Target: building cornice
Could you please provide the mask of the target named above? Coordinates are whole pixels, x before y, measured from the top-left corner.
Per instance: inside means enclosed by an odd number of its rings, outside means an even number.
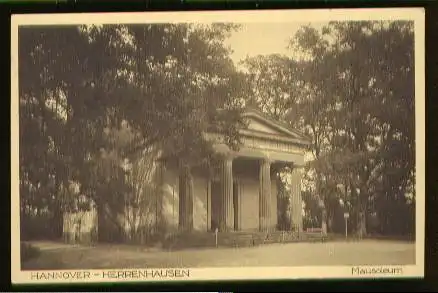
[[[240,129],[239,133],[244,136],[250,138],[252,137],[269,141],[272,141],[286,143],[296,146],[299,146],[305,148],[311,145],[308,141],[297,138],[292,138],[288,136],[269,134],[261,132],[244,129]]]

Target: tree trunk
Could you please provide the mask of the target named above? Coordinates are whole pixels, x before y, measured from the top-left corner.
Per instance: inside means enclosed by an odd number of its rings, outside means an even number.
[[[62,238],[63,232],[63,212],[58,199],[55,202],[53,209],[52,220],[52,225],[53,232],[52,230],[52,235],[54,239],[58,239]]]
[[[327,233],[328,231],[333,232],[334,228],[333,230],[334,222],[334,216],[333,212],[328,214],[327,215]]]
[[[317,170],[316,181],[316,191],[319,197],[320,202],[321,214],[321,227],[323,234],[327,234],[327,208],[326,199],[324,195],[322,194],[321,189],[321,179],[320,175]]]
[[[97,222],[98,228],[98,237],[97,237],[99,242],[103,242],[107,241],[107,230],[105,226],[106,221],[105,217],[103,204],[99,201],[97,201],[96,204],[97,218],[98,218]]]
[[[321,222],[322,222],[321,224],[322,232],[325,236],[327,233],[327,211],[325,205],[324,206],[322,209],[322,215]]]
[[[362,239],[365,235],[366,237],[367,232],[366,227],[366,213],[362,211],[359,212],[358,226],[357,230],[357,234],[359,238],[360,239]]]
[[[363,187],[361,187],[358,202],[359,207],[358,212],[358,213],[357,234],[360,240],[361,239],[367,235],[366,221],[367,217],[367,196],[366,198],[367,193],[365,191]]]

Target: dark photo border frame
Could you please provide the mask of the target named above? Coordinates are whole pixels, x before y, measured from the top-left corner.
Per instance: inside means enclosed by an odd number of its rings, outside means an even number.
[[[3,72],[0,87],[5,105],[1,108],[6,111],[1,117],[5,119],[6,130],[2,132],[5,157],[5,185],[10,188],[10,133],[7,129],[10,125],[10,55],[10,20],[11,14],[44,13],[101,12],[171,11],[242,10],[336,8],[372,8],[395,7],[424,7],[426,12],[426,88],[426,193],[425,270],[425,279],[387,280],[351,280],[267,281],[238,281],[197,282],[191,281],[164,283],[106,283],[43,285],[12,285],[10,273],[11,264],[10,223],[11,213],[10,192],[4,192],[1,205],[3,218],[2,233],[4,241],[0,242],[1,250],[4,254],[2,264],[7,270],[2,270],[2,290],[11,291],[139,291],[147,292],[158,291],[258,291],[337,291],[341,292],[370,290],[395,291],[433,291],[438,290],[438,249],[437,245],[438,241],[438,187],[436,183],[435,166],[438,166],[438,155],[435,128],[437,124],[433,118],[437,116],[438,104],[435,97],[438,89],[438,56],[437,52],[438,32],[438,4],[433,1],[286,1],[225,1],[217,0],[167,1],[163,0],[149,1],[81,1],[72,1],[30,2],[14,1],[0,3],[1,26],[3,41],[0,68]]]

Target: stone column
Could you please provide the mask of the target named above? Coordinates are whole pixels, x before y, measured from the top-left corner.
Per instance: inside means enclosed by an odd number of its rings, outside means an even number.
[[[193,183],[193,178],[189,167],[184,165],[180,165],[179,186],[179,227],[181,231],[190,232],[193,228],[193,190],[194,192]]]
[[[301,184],[301,173],[299,168],[296,167],[292,169],[291,176],[291,200],[290,204],[291,212],[291,220],[292,228],[296,229],[301,232],[303,228],[302,225],[302,207]]]
[[[234,221],[233,198],[233,182],[232,161],[232,157],[224,157],[221,163],[220,174],[221,198],[221,207],[220,212],[219,227],[220,231],[229,231],[234,229]]]
[[[265,159],[260,163],[259,184],[259,227],[260,231],[268,231],[271,227],[270,228],[271,206],[271,187],[270,166],[271,164],[269,160]]]

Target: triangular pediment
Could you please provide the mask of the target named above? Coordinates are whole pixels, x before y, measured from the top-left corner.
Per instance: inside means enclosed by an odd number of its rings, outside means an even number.
[[[247,128],[244,130],[258,134],[263,134],[267,135],[274,136],[284,137],[292,139],[306,139],[300,132],[295,130],[290,127],[279,122],[258,111],[251,110],[244,113],[244,117],[246,121]]]
[[[282,134],[279,130],[272,127],[264,123],[253,118],[247,118],[246,120],[247,126],[247,130],[259,132],[268,134],[279,135],[285,134],[283,132]]]

